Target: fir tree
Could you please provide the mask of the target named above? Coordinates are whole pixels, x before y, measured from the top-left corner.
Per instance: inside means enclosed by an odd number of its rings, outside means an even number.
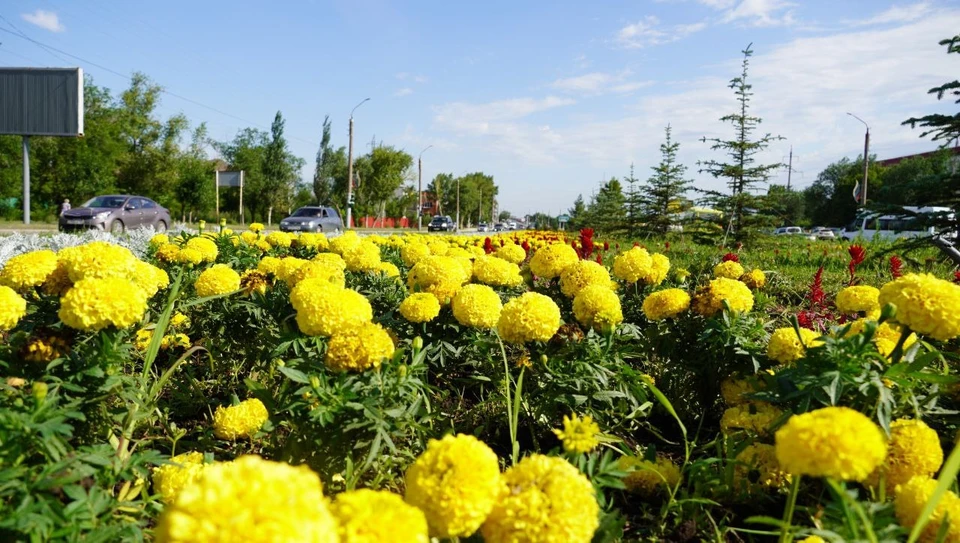
[[[587,225],[587,209],[582,194],[579,194],[574,202],[573,207],[568,210],[568,214],[570,218],[568,222],[568,227],[572,229],[580,229]]]
[[[616,178],[612,178],[602,185],[599,191],[593,198],[587,210],[590,220],[590,224],[585,225],[607,233],[621,230],[625,224],[626,214],[625,199],[620,181]]]
[[[314,196],[318,205],[329,204],[333,193],[333,174],[334,152],[330,144],[331,140],[331,123],[328,115],[325,117],[322,127],[322,136],[320,145],[316,156],[315,169],[313,180],[313,188]]]
[[[643,210],[645,206],[645,201],[644,197],[637,185],[639,181],[635,176],[634,165],[632,162],[630,166],[629,176],[624,179],[628,186],[626,196],[626,219],[625,226],[629,234],[633,236],[638,235],[643,219]]]
[[[714,191],[704,191],[708,196],[708,200],[729,215],[727,231],[733,233],[736,238],[743,238],[744,217],[745,211],[751,207],[758,207],[759,196],[754,195],[749,192],[767,181],[772,172],[783,166],[778,163],[757,166],[755,156],[772,142],[784,138],[767,133],[756,139],[752,139],[753,133],[762,121],[759,117],[751,116],[748,112],[752,86],[747,83],[749,59],[752,55],[751,43],[742,52],[744,56],[741,75],[731,80],[729,87],[734,90],[740,109],[735,113],[723,116],[719,120],[729,123],[734,127],[735,139],[725,140],[718,138],[703,138],[702,142],[711,142],[711,150],[723,150],[728,156],[731,162],[707,161],[699,162],[700,172],[706,172],[719,179],[725,179],[731,193],[725,194]]]
[[[672,128],[668,124],[665,130],[665,141],[660,145],[661,157],[660,164],[652,168],[653,174],[641,189],[640,196],[644,204],[642,220],[650,231],[662,234],[667,232],[672,222],[672,214],[676,212],[675,208],[678,204],[681,197],[685,194],[692,184],[692,180],[685,178],[686,172],[686,166],[677,162],[677,154],[679,147],[679,143],[672,140]]]

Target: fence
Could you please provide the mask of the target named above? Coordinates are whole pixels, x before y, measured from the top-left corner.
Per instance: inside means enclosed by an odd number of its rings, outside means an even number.
[[[417,226],[407,217],[397,218],[383,218],[368,216],[363,217],[353,217],[353,223],[352,227],[361,228],[408,228]]]

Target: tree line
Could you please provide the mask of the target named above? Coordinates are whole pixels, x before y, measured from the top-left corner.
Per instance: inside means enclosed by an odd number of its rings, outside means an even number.
[[[346,147],[332,145],[332,124],[328,115],[324,120],[312,179],[304,179],[302,174],[306,161],[291,152],[285,133],[285,118],[278,110],[269,131],[250,127],[240,129],[229,142],[210,139],[205,123],[193,126],[182,113],[163,119],[157,112],[164,89],[141,73],[135,73],[128,88],[115,95],[86,76],[84,86],[84,136],[80,138],[31,137],[31,208],[36,220],[53,220],[61,202],[69,198],[74,206],[98,194],[129,193],[150,197],[171,210],[173,216],[181,220],[212,219],[215,215],[215,170],[244,170],[244,213],[246,220],[275,221],[301,205],[333,205],[345,215],[348,187],[348,159]],[[367,152],[354,157],[354,214],[396,217],[415,217],[417,201],[415,161],[408,152],[374,139]],[[22,159],[20,137],[0,135],[0,213],[5,219],[19,219],[22,193]],[[498,189],[491,176],[478,171],[461,177],[461,206],[465,220],[476,222],[478,215],[489,214]],[[239,190],[220,187],[220,213],[234,220],[239,214]],[[456,195],[443,179],[434,182],[445,208],[453,209]]]

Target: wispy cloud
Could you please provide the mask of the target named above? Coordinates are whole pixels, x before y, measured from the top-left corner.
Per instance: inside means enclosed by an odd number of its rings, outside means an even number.
[[[626,70],[619,73],[613,73],[595,72],[573,77],[558,79],[549,85],[554,89],[566,92],[587,95],[597,95],[613,93],[628,93],[650,85],[653,81],[629,81],[630,72]]]
[[[394,94],[394,96],[399,97],[407,96],[413,93],[413,89],[408,87],[404,87],[397,90]]]
[[[412,81],[419,84],[425,83],[428,81],[428,77],[424,75],[413,74],[406,72],[400,72],[395,75],[396,79],[403,81]]]
[[[636,49],[668,43],[682,39],[705,28],[707,24],[702,22],[689,24],[682,24],[670,26],[661,26],[660,21],[656,16],[650,15],[638,21],[622,27],[616,34],[615,41],[621,47],[629,49]]]
[[[783,0],[742,0],[736,7],[727,10],[723,17],[722,23],[738,22],[757,27],[788,26],[796,23],[791,8],[796,4]]]
[[[58,15],[54,12],[38,9],[34,12],[21,14],[22,19],[34,25],[49,31],[57,33],[66,31],[65,26],[59,20]]]
[[[852,21],[853,26],[867,26],[896,23],[902,23],[911,22],[921,18],[932,10],[931,4],[925,1],[909,5],[901,6],[895,5],[884,11],[865,20],[859,21]]]

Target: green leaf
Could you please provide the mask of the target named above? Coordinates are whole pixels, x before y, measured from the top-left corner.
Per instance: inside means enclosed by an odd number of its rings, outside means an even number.
[[[292,381],[303,384],[309,384],[309,379],[305,373],[299,370],[294,369],[286,366],[278,366],[277,369]]]
[[[955,446],[945,463],[938,478],[937,479],[938,483],[933,493],[922,511],[909,536],[908,543],[915,543],[918,539],[940,501],[954,483],[960,470],[960,447]]]

